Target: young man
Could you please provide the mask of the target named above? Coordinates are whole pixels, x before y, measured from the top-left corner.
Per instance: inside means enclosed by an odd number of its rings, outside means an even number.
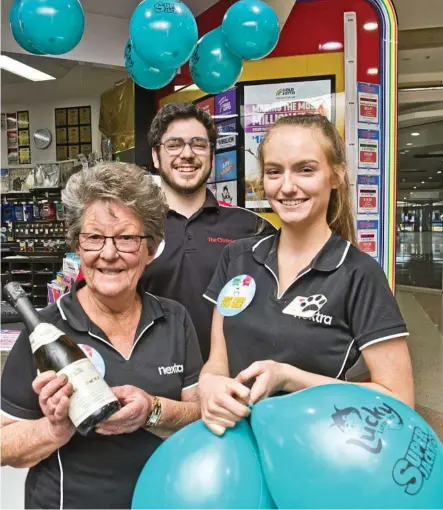
[[[160,175],[164,192],[170,208],[166,222],[164,243],[159,248],[156,259],[146,268],[142,281],[149,292],[178,301],[186,307],[196,328],[204,361],[208,360],[210,345],[210,334],[213,305],[202,297],[212,277],[220,255],[225,245],[237,239],[258,235],[268,235],[275,232],[275,228],[266,220],[252,212],[241,208],[221,206],[206,186],[211,170],[217,135],[216,126],[211,116],[191,103],[173,103],[165,106],[158,112],[151,126],[149,137],[154,164]]]

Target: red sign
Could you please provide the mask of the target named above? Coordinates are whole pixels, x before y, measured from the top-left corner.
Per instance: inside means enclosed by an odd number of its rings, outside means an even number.
[[[200,108],[204,110],[212,116],[214,116],[215,110],[215,102],[214,97],[211,97],[207,99],[200,102],[196,101],[196,105]]]
[[[375,150],[373,150],[372,146],[370,150],[364,150],[364,149],[360,151],[360,162],[363,163],[372,163],[376,164],[377,162],[377,154]]]
[[[375,102],[372,106],[372,104],[361,104],[360,107],[360,117],[365,117],[377,119],[377,105]],[[367,97],[363,100],[368,101]]]
[[[358,244],[360,250],[366,253],[367,253],[371,254],[376,252],[376,242],[374,241],[360,241]]]
[[[364,196],[360,195],[359,200],[359,207],[362,209],[375,209],[377,206],[376,195],[370,196]]]

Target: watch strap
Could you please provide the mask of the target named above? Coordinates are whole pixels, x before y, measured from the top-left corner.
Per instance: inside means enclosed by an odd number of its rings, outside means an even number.
[[[156,396],[152,396],[153,404],[153,408],[151,412],[147,417],[145,424],[143,426],[144,429],[148,429],[152,427],[157,425],[161,417],[162,411],[162,406],[160,398]]]

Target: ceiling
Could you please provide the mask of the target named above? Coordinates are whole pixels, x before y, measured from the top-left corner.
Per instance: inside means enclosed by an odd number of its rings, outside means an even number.
[[[1,69],[1,81],[2,105],[16,105],[36,102],[61,101],[74,98],[87,97],[98,97],[117,82],[127,78],[127,74],[125,68],[115,69],[102,65],[78,62],[71,60],[44,57],[24,54],[3,53],[8,56],[57,78],[56,80],[52,80],[40,82],[33,82]]]
[[[398,197],[402,199],[409,199],[414,200],[414,193],[425,190],[443,190],[443,114],[441,120],[429,123],[424,123],[407,127],[400,127],[398,131]],[[412,133],[419,133],[418,136],[413,136]]]
[[[81,96],[98,96],[117,82],[128,77],[126,70],[122,67],[81,62],[59,58],[36,56],[25,53],[14,53],[2,52],[2,53],[55,77],[57,80],[42,82],[32,82],[6,71],[1,70],[1,81],[2,105],[22,104],[24,97],[27,102],[38,101],[63,100]],[[85,13],[93,14],[129,20],[140,0],[81,0]],[[196,16],[208,8],[219,0],[186,0],[186,3]],[[3,19],[8,19],[10,8],[13,0],[2,0],[1,7]]]
[[[140,2],[140,0],[121,0],[117,1],[109,0],[81,0],[84,11],[93,14],[98,14],[125,19],[129,19],[137,6]],[[209,8],[212,4],[217,3],[218,0],[186,0],[185,3],[192,11],[195,16]]]
[[[399,75],[400,83],[412,84],[426,82],[443,82],[443,0],[394,0],[399,22]],[[81,0],[85,13],[95,15],[129,21],[131,15],[138,4],[140,0]],[[28,60],[38,63],[40,69],[60,79],[66,69],[72,69],[73,65],[70,61],[57,58],[53,58],[56,62],[52,65],[49,59],[21,54]],[[219,0],[185,0],[187,4],[196,16]],[[8,73],[2,73],[2,83],[7,87],[12,84],[24,82],[19,78],[14,78]],[[7,20],[13,0],[2,0],[1,5],[2,16],[3,20]],[[2,91],[5,95],[3,101],[8,102],[16,96],[12,90],[11,94],[2,87]],[[278,2],[285,2],[288,0],[274,0]],[[77,88],[78,79],[73,82]],[[95,71],[95,76],[99,76],[99,71]],[[424,40],[427,47],[422,48]],[[51,92],[54,87],[50,86]]]

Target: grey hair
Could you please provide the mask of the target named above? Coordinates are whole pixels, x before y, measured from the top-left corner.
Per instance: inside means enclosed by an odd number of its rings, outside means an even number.
[[[154,253],[163,238],[165,219],[168,211],[168,207],[163,193],[160,187],[154,182],[153,178],[137,165],[120,162],[105,162],[88,169],[84,169],[70,177],[62,194],[62,200],[65,206],[65,220],[67,227],[67,241],[74,251],[77,246],[77,239],[82,227],[84,214],[87,208],[95,201],[100,200],[106,203],[112,202],[119,203],[129,208],[143,222],[144,235],[152,236],[152,239],[147,238],[149,253]]]

